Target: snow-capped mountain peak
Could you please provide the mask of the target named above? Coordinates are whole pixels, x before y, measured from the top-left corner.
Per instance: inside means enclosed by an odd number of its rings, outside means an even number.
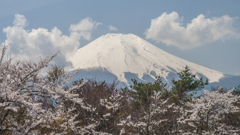
[[[174,78],[173,73],[175,74],[181,71],[188,65],[193,73],[198,75],[196,77],[205,77],[209,79],[209,82],[217,82],[223,77],[223,73],[213,70],[204,67],[187,61],[170,54],[153,45],[145,40],[133,34],[107,34],[98,38],[87,45],[79,49],[70,59],[74,66],[74,68],[86,69],[99,68],[105,69],[116,76],[118,80],[127,83],[126,73],[130,73],[134,74],[139,78],[144,80],[144,76],[149,76],[153,78],[157,75],[159,75],[167,80],[168,80],[170,76]]]

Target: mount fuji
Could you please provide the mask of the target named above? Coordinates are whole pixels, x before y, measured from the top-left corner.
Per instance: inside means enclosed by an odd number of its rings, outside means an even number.
[[[77,51],[70,59],[73,65],[74,69],[80,69],[78,74],[73,78],[75,79],[86,78],[91,79],[93,78],[102,81],[104,80],[108,82],[113,81],[118,81],[120,85],[129,86],[131,83],[131,78],[134,78],[140,81],[146,82],[150,82],[155,80],[155,76],[160,76],[167,82],[171,82],[172,79],[177,79],[177,72],[184,70],[185,66],[188,65],[192,73],[196,75],[197,78],[203,77],[208,79],[211,86],[221,86],[229,88],[239,85],[240,81],[240,76],[235,76],[227,75],[217,71],[192,63],[170,54],[153,45],[145,40],[133,34],[107,34],[98,38],[87,45],[77,50]]]

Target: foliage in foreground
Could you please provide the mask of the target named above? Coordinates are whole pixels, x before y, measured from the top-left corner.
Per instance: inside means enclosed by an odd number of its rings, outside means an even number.
[[[173,88],[168,90],[159,76],[154,83],[144,83],[133,80],[133,86],[129,89],[117,91],[114,84],[101,83],[90,80],[85,81],[81,80],[75,82],[71,84],[68,83],[76,73],[70,74],[66,74],[63,67],[54,65],[48,72],[48,77],[43,77],[38,74],[56,55],[42,60],[38,63],[30,62],[12,62],[12,59],[4,59],[6,48],[4,45],[1,52],[0,66],[0,134],[28,135],[47,134],[56,134],[60,135],[67,134],[77,134],[81,135],[94,134],[103,134],[107,135],[112,134],[145,134],[149,135],[158,134],[240,134],[239,113],[239,91],[230,90],[228,91],[217,90],[212,92],[204,91],[204,96],[200,98],[193,98],[188,92],[196,91],[208,83],[201,80],[195,80],[195,76],[191,74],[190,69],[186,67],[186,69],[179,73],[180,80],[173,80]]]

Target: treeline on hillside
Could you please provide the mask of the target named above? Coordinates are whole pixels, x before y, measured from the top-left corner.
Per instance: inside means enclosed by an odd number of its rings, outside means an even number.
[[[36,135],[40,134],[57,135],[69,134],[82,135],[111,135],[124,135],[135,134],[144,135],[193,134],[240,134],[240,118],[239,103],[240,85],[237,89],[225,90],[221,87],[213,91],[204,91],[204,96],[200,97],[193,97],[196,91],[202,89],[209,81],[201,79],[197,80],[195,75],[193,75],[187,66],[183,71],[178,73],[180,80],[172,80],[173,87],[168,89],[166,84],[162,81],[160,77],[156,77],[156,81],[151,83],[143,83],[133,79],[133,84],[130,88],[126,88],[118,90],[115,88],[116,84],[108,84],[104,82],[97,82],[93,80],[79,80],[72,83],[68,83],[77,72],[73,74],[67,74],[62,66],[53,65],[47,72],[47,77],[41,76],[38,74],[43,68],[48,66],[50,61],[56,56],[56,54],[37,63],[31,62],[12,62],[12,59],[4,59],[6,48],[4,45],[1,50],[0,65],[0,134],[3,135]]]

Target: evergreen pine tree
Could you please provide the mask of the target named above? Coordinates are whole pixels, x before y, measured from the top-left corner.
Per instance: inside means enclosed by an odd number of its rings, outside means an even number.
[[[202,77],[198,80],[196,79],[196,75],[192,74],[188,66],[186,66],[184,70],[178,73],[180,79],[178,80],[173,79],[172,81],[173,85],[171,92],[175,98],[176,98],[182,101],[186,101],[191,98],[195,93],[196,95],[196,91],[203,89],[205,85],[208,85],[208,79],[204,82]]]

